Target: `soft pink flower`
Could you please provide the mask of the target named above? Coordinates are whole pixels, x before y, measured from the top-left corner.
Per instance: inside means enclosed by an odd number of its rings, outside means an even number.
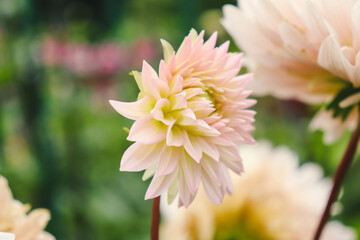
[[[268,94],[285,99],[293,98],[311,104],[328,103],[334,99],[341,89],[351,86],[355,88],[360,88],[360,0],[346,0],[342,1],[336,0],[296,0],[292,1],[276,0],[242,0],[237,7],[230,5],[226,5],[223,10],[224,14],[223,24],[240,48],[246,53],[253,68],[254,74],[253,88],[255,94],[263,95]],[[351,104],[359,103],[360,96],[353,97]]]
[[[29,205],[25,205],[18,201],[14,200],[6,179],[0,175],[0,232],[6,232],[14,234],[16,236],[16,240],[55,240],[55,238],[50,234],[44,231],[44,229],[50,219],[50,214],[48,210],[44,209],[38,209],[34,210],[29,213],[30,207]]]
[[[162,204],[164,221],[160,239],[185,240],[242,239],[251,240],[255,239],[280,240],[311,240],[331,189],[331,181],[323,177],[322,167],[312,163],[306,163],[299,167],[299,157],[287,147],[282,146],[274,148],[268,143],[260,142],[252,146],[245,146],[241,147],[241,153],[244,158],[244,166],[247,170],[242,177],[231,175],[234,185],[234,192],[232,196],[225,196],[223,203],[219,206],[215,206],[206,199],[203,189],[199,190],[198,196],[188,209],[178,209],[173,205]],[[355,230],[345,226],[337,221],[332,221],[326,224],[320,240],[357,240]]]
[[[194,199],[201,181],[209,198],[216,204],[220,204],[226,192],[232,193],[232,186],[228,168],[239,174],[243,171],[241,158],[236,144],[241,143],[254,143],[254,139],[248,132],[253,129],[252,123],[255,112],[246,109],[255,104],[254,100],[247,99],[251,92],[244,89],[250,80],[250,75],[237,75],[241,67],[241,55],[228,53],[228,42],[216,47],[216,33],[211,36],[209,40],[204,43],[202,31],[199,35],[193,29],[175,53],[170,44],[162,40],[164,51],[164,60],[160,61],[159,76],[154,69],[144,61],[142,69],[142,73],[134,72],[134,76],[140,89],[138,101],[129,103],[110,101],[111,105],[122,115],[135,121],[129,132],[128,140],[136,142],[123,154],[120,171],[141,171],[146,169],[143,179],[154,176],[146,194],[145,199],[154,198],[167,191],[171,202],[178,193],[180,198],[179,204],[187,207]]]

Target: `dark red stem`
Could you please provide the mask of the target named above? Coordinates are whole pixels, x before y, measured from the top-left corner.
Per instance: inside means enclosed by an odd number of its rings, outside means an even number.
[[[159,238],[159,233],[160,215],[160,196],[153,199],[152,214],[151,232],[151,240],[158,240]]]
[[[345,153],[340,164],[337,169],[333,181],[333,186],[327,204],[320,221],[317,228],[316,232],[314,236],[314,240],[319,240],[323,229],[330,216],[330,210],[332,205],[336,200],[338,196],[342,183],[347,172],[351,164],[354,157],[359,139],[360,133],[360,120],[358,120],[357,128],[353,132]]]

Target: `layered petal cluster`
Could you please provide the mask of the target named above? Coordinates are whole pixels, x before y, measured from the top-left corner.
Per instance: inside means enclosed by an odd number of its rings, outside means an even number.
[[[234,192],[232,196],[225,196],[223,203],[219,206],[215,206],[208,201],[202,189],[199,190],[199,195],[188,209],[178,209],[172,205],[162,204],[162,211],[165,219],[161,229],[161,239],[171,239],[178,240],[182,239],[193,240],[232,239],[301,240],[311,240],[313,236],[325,205],[331,188],[331,181],[323,178],[322,170],[318,165],[307,163],[299,167],[298,157],[289,149],[285,147],[272,148],[270,144],[263,141],[254,146],[245,146],[241,149],[241,153],[244,158],[244,167],[248,170],[240,177],[234,174],[231,176],[234,183]],[[339,222],[333,221],[326,224],[321,240],[357,240],[354,230],[343,225]]]
[[[14,200],[6,179],[0,175],[0,232],[4,232],[3,235],[5,237],[11,237],[11,234],[5,234],[7,233],[11,233],[15,235],[17,240],[56,240],[51,234],[43,231],[50,219],[50,214],[48,210],[44,209],[38,209],[34,210],[29,213],[30,207],[29,205],[25,205],[18,201]]]
[[[246,53],[253,68],[255,81],[253,87],[255,94],[263,95],[268,94],[285,99],[294,98],[309,104],[328,103],[343,89],[350,86],[356,89],[360,87],[360,0],[296,0],[292,1],[276,0],[241,0],[238,7],[230,5],[223,6],[224,17],[222,23],[241,49]],[[345,105],[356,104],[360,102],[360,94],[351,97],[350,101],[344,101]]]
[[[15,235],[11,233],[0,232],[0,240],[13,240],[15,239]]]
[[[216,204],[220,204],[226,192],[231,193],[232,187],[229,175],[229,169],[239,174],[243,171],[241,158],[238,151],[237,144],[249,144],[255,141],[249,133],[253,128],[252,123],[255,112],[247,109],[255,104],[255,100],[247,99],[251,92],[244,89],[251,79],[250,75],[238,75],[241,67],[242,54],[234,54],[228,53],[229,42],[224,43],[219,47],[215,47],[217,36],[215,32],[205,43],[203,39],[204,31],[199,34],[193,29],[185,39],[176,53],[170,44],[163,40],[164,57],[159,66],[159,74],[148,64],[144,61],[141,73],[133,72],[135,78],[140,89],[139,99],[135,102],[129,103],[110,101],[115,110],[122,115],[135,121],[129,132],[128,140],[136,142],[123,154],[120,171],[140,171],[146,169],[143,179],[153,178],[146,194],[145,199],[156,198],[169,188],[170,201],[179,193],[180,198],[179,205],[189,206],[196,194],[199,186],[202,181],[209,198]]]

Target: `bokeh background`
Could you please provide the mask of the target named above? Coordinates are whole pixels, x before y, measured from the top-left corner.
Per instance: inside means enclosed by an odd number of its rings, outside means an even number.
[[[230,39],[220,24],[221,8],[225,3],[236,4],[236,0],[135,0],[0,0],[0,174],[7,178],[15,198],[36,208],[49,208],[53,217],[47,228],[58,240],[133,239],[148,239],[150,227],[151,201],[145,201],[144,196],[148,182],[141,182],[141,173],[120,173],[118,169],[121,156],[130,143],[126,141],[126,131],[122,128],[131,126],[131,122],[117,114],[108,103],[109,99],[132,101],[136,99],[138,89],[129,71],[140,70],[143,58],[156,67],[162,56],[160,38],[166,39],[176,48],[192,27],[198,30],[205,29],[207,38],[214,30],[219,32],[219,43]],[[322,132],[309,132],[308,123],[315,110],[295,101],[280,101],[269,97],[259,98],[255,108],[257,112],[254,135],[258,139],[267,139],[275,145],[286,145],[299,154],[302,163],[309,161],[322,165],[326,176],[332,176],[346,146],[349,134],[331,146],[322,144]],[[360,231],[360,162],[357,158],[343,187],[342,212],[334,218]],[[231,51],[239,51],[232,42]]]

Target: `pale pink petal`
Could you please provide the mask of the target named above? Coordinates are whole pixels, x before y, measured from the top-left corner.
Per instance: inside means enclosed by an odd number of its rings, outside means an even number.
[[[183,89],[183,78],[179,75],[174,78],[173,79],[170,83],[170,94],[176,94],[182,91]]]
[[[178,173],[174,172],[168,175],[157,176],[157,175],[154,176],[148,189],[145,196],[145,200],[146,200],[158,197],[159,196],[169,187],[174,180],[176,176],[176,174]]]
[[[219,205],[221,204],[224,194],[222,193],[221,188],[218,182],[216,182],[216,179],[211,178],[207,173],[206,171],[202,172],[202,180],[203,184],[206,194],[208,197],[214,204]]]
[[[191,141],[191,139],[187,133],[185,134],[184,135],[184,141],[183,145],[187,153],[198,163],[199,163],[202,157],[202,152],[200,148],[196,148]]]
[[[142,80],[143,88],[145,92],[150,94],[156,98],[157,99],[163,98],[168,96],[170,92],[170,89],[168,85],[165,81],[160,80],[157,74],[153,68],[145,61],[143,62],[142,73]]]
[[[156,144],[146,145],[138,143],[134,143],[125,151],[121,161],[121,165],[120,170],[123,171],[141,171],[150,167],[156,163],[158,162],[159,156],[165,145],[161,144]]]
[[[329,35],[329,31],[324,18],[321,15],[319,11],[315,5],[310,1],[306,1],[303,13],[303,20],[306,25],[307,29],[308,30],[306,35],[311,42],[320,43]]]
[[[217,162],[213,161],[210,157],[205,155],[203,158],[204,160],[200,162],[202,169],[202,175],[204,171],[205,172],[206,172],[208,176],[212,179],[216,179],[215,180],[218,184],[219,187],[221,184],[221,166],[219,162]]]
[[[158,143],[164,140],[165,140],[167,131],[167,126],[161,122],[154,119],[153,118],[150,114],[147,115],[135,121],[135,122],[131,128],[127,139],[130,141],[135,141],[139,143],[146,144],[153,144]]]
[[[353,7],[351,13],[352,26],[353,36],[353,47],[355,51],[360,51],[360,2],[357,2]]]
[[[240,174],[244,171],[243,170],[242,160],[239,154],[239,152],[236,146],[232,146],[227,147],[223,146],[218,148],[221,156],[220,161],[226,166],[238,174]]]
[[[166,122],[164,113],[168,112],[170,109],[170,102],[169,100],[165,98],[162,98],[157,101],[153,110],[151,110],[151,115],[154,119],[162,122],[168,125],[169,124],[169,120],[167,120]]]
[[[195,160],[186,153],[184,153],[184,157],[182,163],[182,169],[184,172],[185,178],[190,192],[193,196],[197,191],[201,180],[201,167],[199,163],[194,161]]]
[[[179,148],[173,147],[165,147],[161,154],[160,154],[158,167],[156,172],[157,176],[160,176],[169,174],[174,171],[179,164],[179,162],[181,155],[181,151],[183,151]]]
[[[191,194],[188,188],[188,186],[185,175],[185,171],[181,168],[180,167],[179,171],[178,192],[179,190],[179,207],[183,205],[186,207],[188,207],[193,200],[195,196],[195,194]]]
[[[148,95],[143,98],[135,102],[128,103],[126,102],[122,102],[111,100],[109,101],[113,108],[119,113],[125,117],[134,120],[136,120],[145,115],[150,113],[151,110],[154,105],[154,99],[150,96]]]
[[[178,110],[183,109],[187,107],[187,102],[186,93],[184,92],[180,92],[182,93],[179,93],[170,97],[169,99],[171,103],[171,107],[170,105],[171,110]]]
[[[164,61],[162,60],[161,59],[159,69],[159,73],[160,79],[167,82],[168,83],[170,83],[172,80],[172,75],[168,67]]]
[[[331,35],[325,39],[321,46],[320,51],[319,49],[318,64],[321,66],[337,76],[341,77],[346,79],[352,75],[351,65],[350,63],[341,52],[340,46],[333,35]]]
[[[183,130],[178,126],[174,125],[176,121],[175,119],[169,126],[167,132],[166,140],[166,144],[169,146],[172,146],[179,147],[183,145],[185,137],[184,136]]]

